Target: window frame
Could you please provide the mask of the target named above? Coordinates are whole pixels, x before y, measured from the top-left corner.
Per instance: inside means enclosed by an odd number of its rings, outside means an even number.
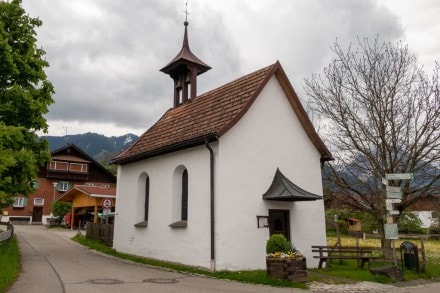
[[[44,206],[44,198],[34,198],[33,205],[36,206]],[[41,202],[42,203],[38,203],[39,199]]]
[[[13,208],[24,208],[27,204],[27,199],[24,197],[15,197],[13,205]]]

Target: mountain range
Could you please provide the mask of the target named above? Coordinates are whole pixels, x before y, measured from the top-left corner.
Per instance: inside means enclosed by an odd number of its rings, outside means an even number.
[[[116,155],[129,146],[138,139],[138,136],[133,134],[128,134],[120,136],[116,136],[108,137],[100,134],[87,132],[89,133],[81,134],[62,136],[47,136],[41,137],[49,142],[49,147],[51,151],[61,148],[68,144],[74,144],[87,154],[100,163],[107,163]]]

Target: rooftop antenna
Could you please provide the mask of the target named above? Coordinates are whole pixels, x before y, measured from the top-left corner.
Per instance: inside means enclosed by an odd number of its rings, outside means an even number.
[[[184,23],[186,27],[188,24],[188,23],[187,19],[189,14],[188,9],[188,1],[187,0],[185,6],[186,6],[184,11],[183,11],[185,14],[185,23]]]
[[[61,127],[63,128],[65,132],[65,136],[64,141],[65,139],[65,145],[67,145],[68,137],[68,129],[71,127]]]

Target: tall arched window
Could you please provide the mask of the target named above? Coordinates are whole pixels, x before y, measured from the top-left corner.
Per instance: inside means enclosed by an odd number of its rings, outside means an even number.
[[[186,169],[185,169],[182,174],[182,185],[181,204],[181,220],[182,220],[186,221],[188,217],[188,173]]]
[[[144,211],[144,221],[148,221],[149,209],[149,196],[150,184],[149,177],[148,175],[145,181],[145,194]]]
[[[188,176],[188,172],[185,166],[180,165],[174,170],[173,177],[172,202],[171,200],[172,207],[171,211],[172,213],[171,218],[172,222],[169,226],[173,228],[183,228],[187,227],[188,211],[188,199],[189,189],[188,187],[189,183]]]
[[[137,193],[135,205],[135,215],[134,215],[136,223],[133,225],[136,227],[147,227],[148,225],[149,212],[150,192],[150,180],[149,175],[144,171],[139,177],[137,183]]]

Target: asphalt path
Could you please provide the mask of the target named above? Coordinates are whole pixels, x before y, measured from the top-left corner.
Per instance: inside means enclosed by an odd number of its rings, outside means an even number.
[[[49,229],[40,225],[15,225],[15,230],[19,243],[21,254],[21,272],[19,278],[7,292],[12,293],[58,293],[72,293],[79,292],[83,293],[144,292],[196,292],[235,292],[240,293],[253,292],[257,293],[262,292],[303,292],[368,292],[429,293],[440,292],[440,283],[431,283],[400,287],[389,285],[366,282],[354,284],[337,285],[312,282],[310,291],[287,288],[276,288],[268,286],[246,284],[230,281],[185,274],[126,261],[96,252],[78,244],[70,239],[78,232],[72,230],[53,228]]]
[[[85,292],[89,293],[138,292],[241,292],[305,292],[301,289],[275,288],[267,286],[246,284],[191,275],[151,267],[103,255],[88,249],[70,240],[77,232],[68,230],[53,228],[49,229],[40,225],[14,225],[20,247],[22,262],[22,270],[18,279],[7,292],[12,293],[22,293],[26,292],[39,293],[64,293]]]

